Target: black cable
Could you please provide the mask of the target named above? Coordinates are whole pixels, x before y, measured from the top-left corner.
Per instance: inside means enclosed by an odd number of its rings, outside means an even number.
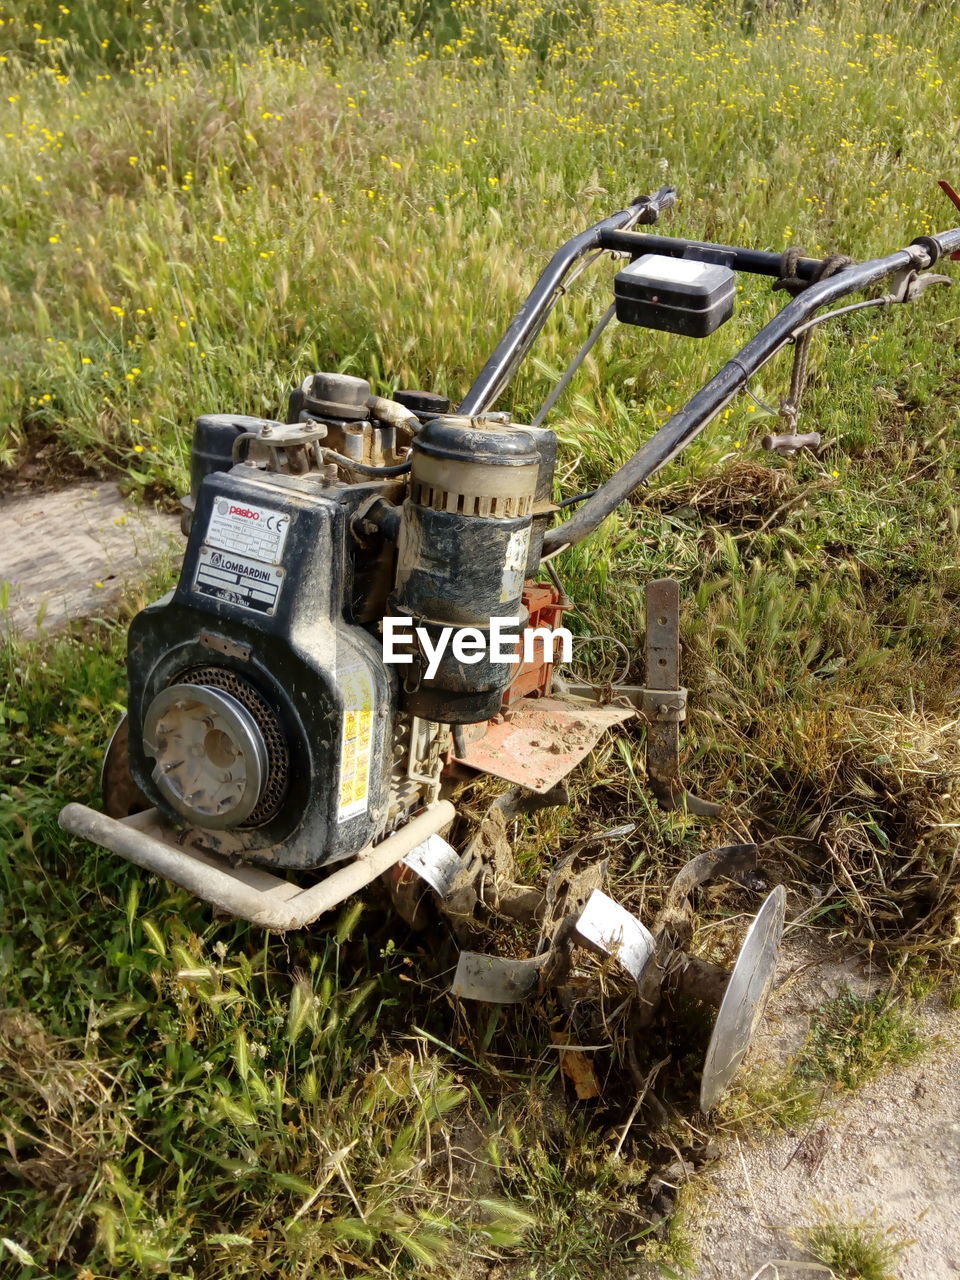
[[[563,500],[556,504],[558,509],[562,509],[586,500],[594,495],[598,491],[594,489]]]

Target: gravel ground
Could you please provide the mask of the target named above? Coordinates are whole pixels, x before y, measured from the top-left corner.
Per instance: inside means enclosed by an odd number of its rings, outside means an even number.
[[[824,1267],[813,1269],[800,1244],[803,1228],[824,1220],[871,1221],[907,1244],[895,1267],[900,1280],[945,1280],[960,1274],[960,1016],[936,996],[918,1014],[931,1048],[919,1060],[888,1073],[851,1095],[826,1101],[819,1115],[805,1129],[762,1136],[750,1143],[734,1138],[725,1143],[722,1161],[702,1177],[706,1195],[699,1200],[700,1264],[696,1280],[784,1280],[830,1274]],[[760,1034],[756,1054],[775,1066],[801,1043],[814,1009],[845,985],[863,995],[881,984],[858,964],[825,958],[794,935],[786,946],[779,985]]]

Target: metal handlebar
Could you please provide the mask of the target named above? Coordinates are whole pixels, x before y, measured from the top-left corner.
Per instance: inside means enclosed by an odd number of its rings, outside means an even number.
[[[649,225],[656,222],[661,211],[675,204],[676,190],[672,187],[664,187],[652,195],[640,197],[625,209],[605,219],[577,235],[558,249],[517,313],[506,332],[462,401],[459,413],[476,416],[490,409],[508,384],[563,292],[564,281],[575,264],[592,251],[603,252],[602,239],[605,233],[628,230],[637,225]]]
[[[941,257],[960,249],[960,227],[931,236],[921,237],[911,245],[884,258],[849,265],[828,279],[812,284],[792,300],[731,359],[586,502],[570,520],[549,530],[544,537],[543,556],[551,556],[588,536],[630,494],[689,445],[706,425],[778,351],[794,339],[796,333],[822,306],[893,276],[901,276],[901,286],[892,292],[889,301],[909,301],[920,292],[908,286],[915,272],[929,267]],[[773,259],[776,255],[760,255],[753,251],[731,250],[735,254],[753,254],[753,266],[742,266],[746,270],[761,270],[765,256]],[[630,237],[657,245],[661,244],[659,237]],[[714,252],[725,246],[696,246]],[[610,240],[610,229],[605,229],[600,238]],[[640,252],[649,251],[645,243]]]

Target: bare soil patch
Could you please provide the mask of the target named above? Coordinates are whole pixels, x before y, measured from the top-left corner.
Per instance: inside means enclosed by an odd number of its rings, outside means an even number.
[[[916,1062],[890,1072],[851,1095],[825,1096],[819,1113],[802,1128],[746,1139],[734,1137],[726,1141],[722,1160],[701,1180],[708,1197],[699,1201],[693,1225],[700,1235],[700,1261],[696,1280],[748,1280],[769,1263],[763,1280],[816,1276],[818,1272],[790,1265],[810,1258],[802,1247],[803,1229],[824,1220],[872,1221],[907,1244],[896,1267],[900,1280],[945,1280],[960,1273],[960,1017],[937,995],[921,1008],[917,1015],[930,1050]],[[759,1035],[755,1058],[775,1069],[800,1046],[816,1008],[846,986],[863,996],[881,987],[887,978],[861,962],[830,957],[809,943],[793,941],[785,948],[781,982]]]

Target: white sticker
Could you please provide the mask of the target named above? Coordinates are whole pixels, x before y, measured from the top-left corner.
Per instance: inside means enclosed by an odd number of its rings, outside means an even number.
[[[516,530],[509,536],[501,582],[500,602],[505,602],[518,599],[522,593],[529,550],[531,528],[529,525],[522,529]]]
[[[282,584],[284,571],[269,564],[230,554],[204,546],[200,550],[193,591],[263,613],[274,613]]]
[[[290,522],[290,515],[270,509],[246,504],[242,501],[218,496],[214,501],[204,540],[207,545],[271,564],[280,564]]]
[[[340,823],[367,811],[373,735],[374,687],[370,673],[364,668],[356,667],[337,672],[337,679],[344,701],[340,756],[340,779],[337,818]]]
[[[575,931],[582,938],[610,955],[638,981],[646,965],[654,953],[656,944],[653,936],[645,926],[624,908],[599,890],[594,890],[575,926]]]

